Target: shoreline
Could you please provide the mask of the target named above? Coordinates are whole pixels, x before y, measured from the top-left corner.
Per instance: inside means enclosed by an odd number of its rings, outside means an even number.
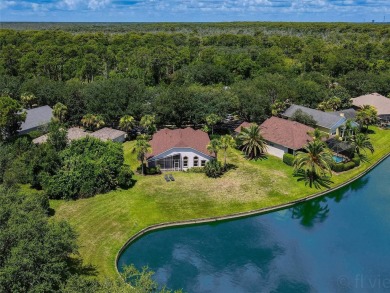
[[[324,196],[334,191],[342,188],[366,175],[368,173],[378,165],[390,156],[390,152],[381,157],[379,160],[362,172],[350,179],[332,188],[323,191],[317,192],[311,195],[295,200],[286,203],[268,207],[242,212],[235,213],[222,216],[185,220],[184,221],[166,222],[152,225],[142,229],[127,240],[117,253],[115,259],[115,270],[119,275],[118,265],[119,257],[128,246],[146,234],[156,231],[174,227],[183,227],[193,225],[224,221],[243,218],[251,216],[259,215],[290,207],[308,201]]]

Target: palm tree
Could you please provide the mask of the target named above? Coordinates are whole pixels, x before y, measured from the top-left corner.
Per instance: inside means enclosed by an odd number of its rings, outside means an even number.
[[[317,128],[315,128],[314,131],[309,131],[308,134],[309,135],[315,140],[320,140],[321,142],[323,138],[328,138],[329,136],[330,135],[326,133],[321,131]]]
[[[266,148],[266,143],[264,139],[260,133],[260,127],[256,123],[246,128],[242,128],[240,133],[237,138],[240,148],[250,160],[258,157],[264,155]]]
[[[151,152],[152,151],[151,146],[148,142],[148,141],[143,138],[137,138],[133,151],[134,152],[136,153],[138,158],[141,163],[142,176],[143,174],[144,176],[144,162],[146,154]]]
[[[95,129],[98,129],[104,126],[105,124],[105,123],[104,119],[102,115],[98,115],[96,116],[95,117],[95,124],[94,122]]]
[[[60,123],[64,122],[68,110],[67,106],[59,102],[55,104],[53,108],[53,115]]]
[[[119,123],[119,128],[126,132],[128,132],[133,128],[135,124],[135,118],[129,115],[124,115],[126,116],[121,117]]]
[[[144,115],[141,119],[140,124],[144,129],[145,127],[146,132],[151,135],[152,134],[156,131],[156,127],[155,123],[156,123],[154,115]]]
[[[89,130],[93,128],[96,118],[96,116],[92,114],[85,114],[81,120],[82,125],[88,129]]]
[[[359,110],[356,116],[356,121],[362,125],[365,125],[367,130],[369,125],[372,125],[378,122],[378,116],[376,108],[372,106],[368,105],[364,105],[361,110]]]
[[[213,135],[214,126],[220,121],[221,121],[221,117],[218,115],[213,113],[205,117],[206,123],[210,128],[211,126],[212,134]]]
[[[304,147],[304,151],[298,152],[294,160],[295,176],[298,177],[298,181],[304,181],[306,186],[308,183],[311,188],[314,185],[317,188],[324,187],[329,188],[332,182],[330,178],[332,174],[331,170],[331,166],[333,161],[331,152],[322,141],[316,140],[310,142]]]
[[[227,150],[229,147],[233,147],[235,146],[235,142],[234,138],[230,135],[227,134],[227,135],[222,136],[219,141],[220,141],[220,147],[224,152],[224,168],[226,171],[226,165],[227,165],[226,161],[227,157]]]
[[[218,157],[218,153],[221,148],[221,143],[219,139],[212,139],[208,145],[207,144],[207,149],[210,153],[214,153],[215,155],[215,159],[216,161]]]
[[[368,136],[362,133],[357,133],[349,138],[353,151],[357,154],[361,161],[368,161],[366,154],[366,150],[368,149],[372,153],[374,152],[374,148]]]

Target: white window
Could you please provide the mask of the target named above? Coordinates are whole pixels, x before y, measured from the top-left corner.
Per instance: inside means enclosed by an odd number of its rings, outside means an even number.
[[[193,160],[193,165],[194,167],[198,167],[199,159],[196,155]]]
[[[183,158],[183,168],[187,168],[188,166],[188,157],[186,156],[184,157]]]
[[[206,163],[206,160],[201,160],[201,166],[204,167]]]

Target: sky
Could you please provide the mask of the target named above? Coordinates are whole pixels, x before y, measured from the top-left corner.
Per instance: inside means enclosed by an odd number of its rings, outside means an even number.
[[[390,0],[197,0],[69,0],[0,0],[0,21],[21,21],[26,22],[30,21],[43,22],[207,22],[230,21],[308,21],[331,22],[335,21],[348,22],[384,22],[390,22]]]

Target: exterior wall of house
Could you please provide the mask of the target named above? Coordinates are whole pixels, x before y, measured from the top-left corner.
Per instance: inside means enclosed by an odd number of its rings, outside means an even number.
[[[194,167],[201,167],[202,161],[206,162],[212,159],[212,157],[202,153],[194,149],[190,148],[173,148],[148,160],[148,167],[156,167],[158,164],[157,160],[170,157],[176,157],[173,160],[173,167],[165,169],[162,165],[160,170],[185,170]],[[199,158],[198,159],[198,165],[196,166],[194,165],[195,157]],[[184,163],[186,157],[187,159],[187,167]]]
[[[280,158],[283,158],[284,153],[286,153],[288,152],[288,148],[271,142],[267,141],[267,153]]]
[[[124,142],[126,138],[126,134],[124,134],[120,136],[113,139],[112,141],[115,142]]]

